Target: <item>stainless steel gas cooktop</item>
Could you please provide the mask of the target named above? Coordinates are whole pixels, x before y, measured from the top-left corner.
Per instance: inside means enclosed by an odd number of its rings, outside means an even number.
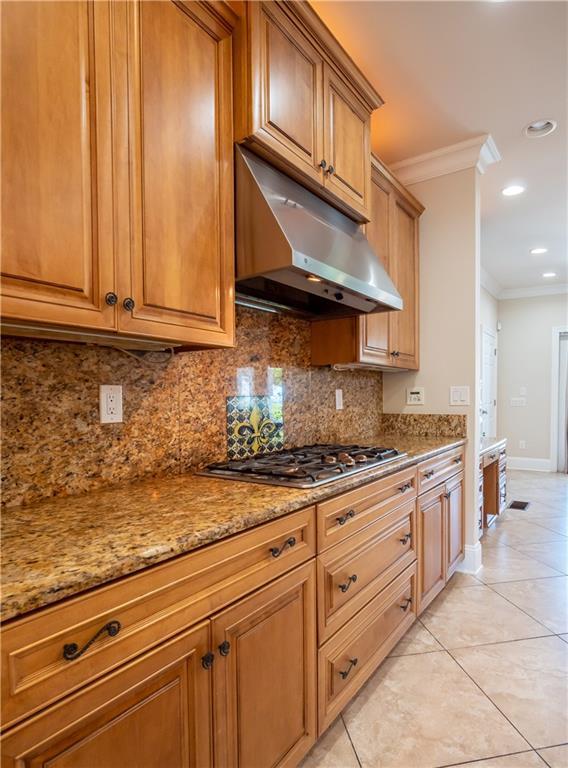
[[[201,474],[238,480],[301,488],[316,487],[383,464],[403,457],[407,454],[392,448],[352,445],[326,445],[308,446],[275,453],[261,454],[251,458],[224,462],[209,465]]]

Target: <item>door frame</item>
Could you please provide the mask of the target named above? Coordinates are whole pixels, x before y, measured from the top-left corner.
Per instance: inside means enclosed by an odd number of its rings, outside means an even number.
[[[495,358],[495,364],[493,368],[493,375],[492,388],[494,395],[494,428],[495,434],[487,437],[495,437],[497,433],[497,414],[498,374],[498,335],[496,330],[489,326],[481,324],[481,333],[480,378],[480,395],[479,399],[480,403],[480,412],[483,407],[482,396],[483,386],[484,382],[483,377],[484,368],[483,364],[484,350],[484,337],[486,333],[492,336],[494,340],[494,347],[496,351]],[[481,411],[478,416],[482,416]],[[481,418],[480,420],[480,428],[481,426]]]
[[[558,409],[559,387],[560,359],[560,337],[564,334],[568,334],[568,326],[555,326],[552,330],[551,365],[551,386],[550,409],[550,471],[554,472],[558,472]]]

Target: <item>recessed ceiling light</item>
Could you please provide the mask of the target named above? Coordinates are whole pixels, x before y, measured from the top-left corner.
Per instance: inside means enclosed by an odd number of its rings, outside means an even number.
[[[522,194],[525,190],[525,187],[520,185],[512,185],[505,187],[502,191],[503,196],[514,196]]]
[[[544,278],[552,278],[556,277],[556,273],[554,272],[546,272],[542,274],[543,279]]]
[[[547,253],[548,249],[544,247],[536,247],[530,250],[530,254],[534,255],[538,255]]]
[[[539,119],[527,125],[524,129],[525,135],[530,138],[537,138],[546,136],[553,132],[557,126],[557,122],[550,119]]]

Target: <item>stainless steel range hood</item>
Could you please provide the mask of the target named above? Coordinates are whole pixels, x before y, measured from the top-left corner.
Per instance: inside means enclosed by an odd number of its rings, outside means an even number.
[[[348,316],[373,312],[402,309],[403,302],[393,283],[366,238],[361,226],[247,150],[237,146],[236,152],[237,262],[237,301],[243,304],[292,312],[308,317]]]

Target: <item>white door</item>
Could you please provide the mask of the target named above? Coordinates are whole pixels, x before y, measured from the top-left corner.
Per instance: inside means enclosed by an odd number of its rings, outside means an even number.
[[[482,350],[481,373],[481,394],[480,398],[481,408],[481,430],[482,436],[487,436],[492,437],[496,436],[496,412],[497,368],[497,340],[495,332],[487,328],[482,328]]]

